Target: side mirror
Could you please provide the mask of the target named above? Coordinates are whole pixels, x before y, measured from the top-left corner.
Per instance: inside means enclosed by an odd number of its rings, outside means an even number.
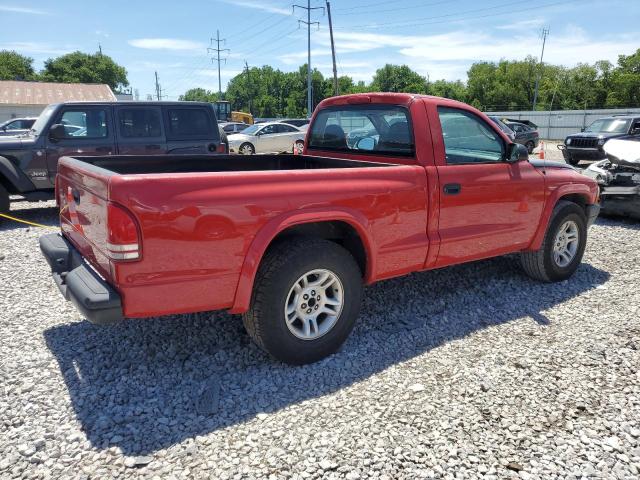
[[[65,138],[66,136],[65,126],[62,124],[55,124],[53,125],[52,125],[49,131],[49,139],[54,142],[56,142],[60,140]]]
[[[356,148],[359,150],[371,151],[375,149],[375,142],[374,138],[370,137],[366,137],[359,139],[356,144]]]
[[[528,161],[529,157],[529,154],[527,149],[524,145],[516,143],[511,143],[508,148],[507,163],[515,163],[523,161]]]

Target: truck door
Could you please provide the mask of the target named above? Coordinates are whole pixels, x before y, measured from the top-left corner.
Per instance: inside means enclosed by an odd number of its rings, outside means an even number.
[[[436,265],[441,266],[494,256],[524,248],[529,244],[539,223],[544,202],[544,175],[528,162],[508,163],[506,159],[508,144],[493,126],[470,110],[440,106],[430,114],[436,117],[431,123],[434,137],[434,150],[440,186],[440,204],[439,227],[441,242]]]
[[[167,145],[162,123],[162,109],[158,106],[124,106],[118,106],[114,107],[117,127],[117,149],[119,154],[124,155],[136,155],[167,154]]]
[[[47,134],[46,145],[47,167],[51,181],[55,179],[58,161],[61,156],[88,156],[111,155],[115,153],[115,144],[111,108],[107,106],[94,106],[68,105],[61,108],[51,125],[50,130]],[[54,138],[52,130],[54,125],[63,125],[55,130],[59,134]]]

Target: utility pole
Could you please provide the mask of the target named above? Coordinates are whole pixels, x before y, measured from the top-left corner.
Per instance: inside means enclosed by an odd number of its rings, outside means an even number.
[[[155,81],[156,93],[157,101],[160,101],[161,99],[161,88],[159,83],[159,79],[157,71],[155,73]]]
[[[102,56],[102,48],[100,43],[99,46],[99,55]]]
[[[231,52],[228,48],[221,49],[220,46],[221,42],[226,44],[226,39],[220,39],[219,29],[217,31],[217,35],[215,39],[212,37],[211,42],[212,47],[208,48],[207,51],[216,53],[217,58],[212,58],[212,62],[217,61],[218,69],[219,91],[219,98],[222,99],[221,78],[221,69],[220,65],[221,59],[226,63],[226,58],[222,59],[220,57],[221,52]],[[216,43],[216,48],[213,48],[213,44],[214,40]]]
[[[539,83],[542,72],[543,60],[546,41],[547,37],[549,33],[549,28],[543,28],[542,33],[542,39],[543,41],[542,46],[542,50],[540,60],[540,64],[538,73],[536,77],[535,88],[534,92],[533,107],[532,109],[535,111],[537,102]]]
[[[330,6],[330,2],[327,0],[326,4],[328,19],[330,35],[331,47],[332,54],[333,72],[334,94],[335,96],[339,95],[338,77],[337,75],[336,60],[334,38],[333,33],[332,20]]]
[[[249,113],[253,115],[252,108],[252,97],[251,84],[249,68],[247,61],[245,59],[245,68],[247,79],[248,104],[249,112]]]
[[[310,0],[307,0],[307,6],[293,5],[293,10],[294,12],[296,7],[302,9],[307,10],[307,21],[298,20],[299,26],[301,23],[307,25],[308,29],[308,63],[307,86],[308,91],[307,98],[307,117],[310,118],[312,113],[313,107],[312,84],[311,54],[311,25],[314,24],[320,26],[319,22],[311,22],[311,11],[320,9],[324,11],[324,7],[311,7]]]

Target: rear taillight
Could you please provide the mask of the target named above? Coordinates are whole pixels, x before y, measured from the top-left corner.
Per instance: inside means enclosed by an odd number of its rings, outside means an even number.
[[[132,215],[122,208],[110,202],[107,207],[107,243],[106,247],[108,256],[115,260],[135,260],[140,258],[140,239],[137,225]]]
[[[216,150],[217,154],[218,153],[224,154],[227,153],[227,146],[226,144],[221,142],[217,147]]]

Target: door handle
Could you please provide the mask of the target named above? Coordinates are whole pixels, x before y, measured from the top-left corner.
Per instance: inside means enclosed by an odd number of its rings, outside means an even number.
[[[445,184],[443,190],[445,194],[450,195],[456,195],[460,193],[461,191],[461,185],[456,183]]]

